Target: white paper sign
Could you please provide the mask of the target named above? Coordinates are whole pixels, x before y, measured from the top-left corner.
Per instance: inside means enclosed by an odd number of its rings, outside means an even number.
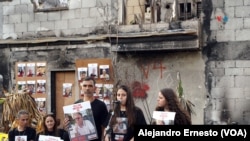
[[[39,135],[39,137],[38,141],[62,141],[60,137],[51,136],[43,135]]]
[[[175,114],[177,113],[173,112],[167,112],[157,111],[153,111],[153,118],[157,120],[174,120],[175,118]]]

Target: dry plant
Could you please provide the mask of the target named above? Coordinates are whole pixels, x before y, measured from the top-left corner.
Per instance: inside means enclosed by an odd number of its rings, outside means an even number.
[[[182,107],[186,110],[187,110],[191,117],[191,114],[195,114],[195,112],[193,108],[195,105],[189,100],[185,99],[184,94],[184,90],[183,90],[181,77],[179,71],[177,74],[177,79],[179,82],[178,81],[177,93]]]
[[[29,93],[25,90],[21,92],[20,91],[16,91],[11,93],[5,92],[5,97],[6,97],[3,103],[3,114],[1,118],[0,125],[2,125],[4,128],[4,132],[6,132],[6,133],[11,129],[16,127],[17,126],[16,121],[16,116],[18,112],[18,111],[23,109],[28,111],[30,113],[30,117],[31,121],[30,122],[30,126],[36,128],[37,125],[40,125],[40,122],[42,122],[43,117],[41,113],[39,111],[37,107],[37,105],[33,97],[29,95]]]

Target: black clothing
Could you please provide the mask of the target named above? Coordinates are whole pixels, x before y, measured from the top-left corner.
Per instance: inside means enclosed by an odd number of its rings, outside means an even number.
[[[96,99],[89,104],[91,104],[91,108],[92,110],[95,123],[97,131],[98,137],[99,138],[91,141],[102,141],[102,127],[106,127],[104,125],[104,123],[108,115],[108,111],[105,103],[99,100],[100,99]],[[80,100],[78,100],[73,104],[84,102],[82,99],[78,99]]]
[[[142,111],[139,107],[135,107],[134,112],[132,113],[128,113],[130,114],[134,114],[136,119],[134,126],[135,125],[147,125],[144,115]],[[124,137],[123,141],[128,141],[133,138],[134,127],[128,126],[126,127],[128,127],[127,132],[124,136]],[[121,135],[123,134],[113,133],[112,129],[111,131],[111,141],[115,141],[115,136],[117,135]],[[120,111],[120,117],[126,117],[127,119],[127,114],[129,114],[125,112],[127,111]],[[108,123],[109,125],[109,121],[111,114],[109,114],[108,118],[106,120],[105,125],[106,125],[105,127],[109,126]]]
[[[34,141],[39,141],[39,136],[42,135],[46,135],[50,136],[59,137],[63,140],[66,141],[70,141],[70,139],[68,133],[68,132],[63,129],[57,129],[57,131],[49,131],[41,132],[36,135],[36,140]]]
[[[34,141],[36,136],[36,131],[35,129],[30,127],[25,127],[27,128],[23,131],[18,131],[18,129],[16,128],[14,128],[8,132],[8,141],[15,141],[15,136],[27,136],[27,141],[33,140]]]

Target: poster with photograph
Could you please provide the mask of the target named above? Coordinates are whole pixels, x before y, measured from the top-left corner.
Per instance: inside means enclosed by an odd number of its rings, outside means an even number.
[[[80,96],[84,96],[84,92],[81,88],[80,91]],[[82,88],[82,83],[81,86]]]
[[[175,112],[171,112],[157,111],[153,111],[153,118],[155,121],[156,125],[172,125],[174,124],[175,114],[176,114]]]
[[[109,65],[100,65],[99,67],[100,71],[99,69],[100,74],[100,78],[103,79],[109,80],[110,78],[109,70],[110,72],[109,67]]]
[[[108,110],[112,109],[111,108],[111,99],[113,91],[113,84],[104,84],[103,89],[103,101],[106,105]]]
[[[31,81],[27,81],[27,85],[28,93],[30,94],[34,94],[37,92],[35,91],[36,85],[35,86],[36,82],[35,80],[29,80]]]
[[[36,92],[41,94],[45,94],[46,92],[46,80],[37,80],[37,83]]]
[[[45,76],[46,68],[46,63],[36,63],[36,76],[41,77]]]
[[[46,115],[46,98],[35,98],[36,104],[37,102],[37,107],[40,113],[44,115]]]
[[[18,63],[17,66],[17,76],[20,77],[24,77],[25,76],[26,64],[24,63]]]
[[[26,81],[18,81],[17,84],[18,84],[18,88],[17,88],[19,93],[25,92],[24,91],[26,88]]]
[[[70,122],[68,131],[70,136],[71,141],[78,141],[83,140],[81,141],[97,139],[98,137],[98,136],[93,115],[93,114],[89,100],[85,102],[83,102],[75,104],[64,106],[63,107],[64,114],[65,118],[69,118],[69,120]]]
[[[72,83],[63,83],[63,97],[71,97],[72,95]]]
[[[88,64],[88,76],[95,77],[93,78],[98,78],[98,64],[96,63],[92,63]]]
[[[117,117],[116,120],[116,122],[113,128],[113,131],[114,133],[125,134],[127,133],[127,128],[128,122],[127,118],[123,117]]]
[[[95,90],[94,97],[99,99],[102,100],[103,100],[103,84],[101,83],[96,83],[95,85],[96,89]]]
[[[87,73],[87,67],[80,67],[82,68],[78,68],[78,80],[80,81],[84,80],[85,76],[86,78],[88,74]]]
[[[27,63],[26,66],[27,64],[26,71],[26,76],[29,77],[34,77],[35,75],[35,63]]]
[[[113,90],[113,84],[104,84],[103,88],[104,87],[103,93],[104,97],[111,97]]]
[[[64,141],[59,137],[51,136],[47,135],[39,135],[39,137],[38,141]]]
[[[19,135],[15,136],[15,141],[27,141],[27,136],[25,135]]]

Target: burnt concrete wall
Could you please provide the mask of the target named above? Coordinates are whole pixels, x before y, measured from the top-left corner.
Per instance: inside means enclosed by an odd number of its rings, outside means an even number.
[[[156,105],[158,93],[160,89],[167,87],[177,90],[178,83],[181,77],[182,82],[182,86],[184,89],[184,95],[185,99],[189,100],[195,105],[193,108],[195,112],[192,116],[193,124],[203,124],[203,112],[205,103],[206,93],[205,85],[201,82],[205,81],[204,71],[205,65],[202,59],[202,55],[200,51],[180,52],[175,52],[171,53],[167,52],[151,52],[117,53],[110,53],[110,46],[107,46],[91,44],[92,45],[64,46],[65,45],[57,46],[42,46],[29,48],[25,47],[16,47],[1,49],[6,51],[3,58],[9,64],[9,69],[2,73],[9,75],[4,77],[8,80],[2,84],[13,82],[9,85],[11,86],[15,85],[15,63],[19,61],[47,61],[47,71],[48,73],[54,70],[66,71],[69,70],[75,70],[75,59],[102,58],[110,58],[113,60],[113,64],[115,71],[115,84],[126,84],[133,88],[133,94],[135,97],[136,105],[142,108],[148,122],[150,122],[153,111]],[[48,103],[48,111],[50,108],[50,87],[48,87],[47,99]],[[50,75],[47,75],[47,85],[50,86]],[[141,93],[141,97],[137,96]]]
[[[244,12],[250,5],[249,1],[245,0],[236,1],[230,0],[223,0],[219,1],[211,0],[203,0],[204,12],[204,35],[206,42],[203,51],[204,56],[206,56],[206,78],[208,94],[207,107],[205,110],[205,115],[204,124],[230,124],[235,121],[239,124],[249,124],[250,108],[249,90],[248,85],[250,81],[249,78],[249,40],[248,36],[250,31],[249,24],[249,14]]]
[[[192,118],[193,124],[203,124],[203,113],[205,106],[206,93],[206,89],[204,84],[205,80],[204,71],[205,65],[203,61],[201,52],[197,51],[183,52],[166,52],[163,51],[159,52],[145,52],[127,53],[119,54],[115,60],[114,66],[117,72],[116,78],[118,82],[116,83],[124,83],[130,86],[133,91],[133,95],[139,97],[135,98],[136,102],[144,111],[145,116],[147,116],[147,113],[151,114],[155,108],[158,94],[160,89],[168,87],[173,89],[177,91],[178,82],[181,79],[184,92],[184,98],[191,101],[195,105],[193,108],[196,114],[192,114]],[[149,108],[148,112],[146,107]],[[140,96],[143,98],[139,98]]]
[[[41,8],[45,11],[41,11],[40,9],[36,8],[35,3],[32,3],[33,0],[16,0],[9,2],[1,2],[2,6],[1,11],[2,9],[1,19],[3,19],[2,30],[0,39],[30,39],[46,37],[50,37],[81,36],[85,36],[95,34],[101,32],[107,33],[108,29],[108,24],[112,24],[116,20],[114,15],[116,1],[111,2],[111,0],[87,0],[83,1],[79,0],[76,1],[68,0],[68,10],[60,10],[60,7],[49,11],[47,8]]]
[[[18,41],[35,42],[39,40],[45,42],[44,37],[56,37],[58,40],[69,37],[73,40],[83,36],[92,36],[101,33],[105,34],[110,30],[107,25],[113,24],[116,19],[116,12],[115,1],[102,1],[98,0],[76,1],[70,1],[69,10],[49,12],[39,12],[35,13],[33,10],[34,6],[29,0],[17,0],[10,2],[3,2],[3,14],[1,15],[4,20],[1,26],[3,30],[1,39],[8,42],[1,48],[2,59],[1,66],[6,69],[1,73],[6,81],[2,83],[11,89],[15,83],[14,73],[15,69],[15,63],[18,61],[46,61],[48,64],[48,74],[54,70],[75,70],[75,60],[79,58],[108,58],[112,59],[115,72],[116,83],[124,83],[139,91],[139,94],[147,97],[135,98],[136,104],[142,108],[149,123],[156,104],[156,100],[159,90],[166,87],[172,87],[175,91],[179,80],[178,74],[180,74],[184,91],[184,95],[186,99],[191,101],[195,106],[193,107],[195,112],[192,116],[193,124],[203,124],[204,118],[204,111],[207,94],[205,84],[205,65],[201,51],[157,52],[134,52],[122,54],[110,51],[111,45],[107,43],[97,42],[99,40],[89,40],[84,44],[73,45],[69,44],[61,45],[37,45],[27,46],[26,44],[16,45],[12,45],[13,42]],[[50,101],[50,90],[48,89],[47,101]],[[48,75],[48,81],[47,85],[50,85],[50,75]],[[51,109],[49,102],[48,104],[48,110]],[[112,9],[109,11],[104,11],[107,9]]]
[[[2,47],[0,52],[1,60],[0,65],[3,78],[3,87],[10,88],[15,84],[14,71],[16,61],[44,61],[48,62],[48,71],[55,70],[75,70],[74,60],[80,58],[111,58],[115,69],[116,83],[124,83],[129,85],[133,88],[144,88],[138,90],[143,97],[146,93],[146,98],[135,99],[138,106],[142,107],[149,122],[153,110],[156,104],[156,98],[160,88],[169,87],[176,89],[178,80],[177,73],[181,75],[185,98],[189,100],[195,105],[194,110],[197,113],[192,115],[193,124],[229,124],[236,121],[240,124],[249,124],[250,115],[249,108],[249,70],[250,66],[248,54],[250,29],[249,6],[250,4],[248,0],[202,0],[203,10],[202,18],[203,30],[203,36],[204,42],[202,51],[156,52],[144,52],[118,53],[110,51],[111,44],[88,41],[88,44],[74,45],[67,44],[63,45],[45,46],[47,45],[30,47],[22,46],[7,46],[12,43],[10,42],[37,39],[45,37],[54,37],[59,38],[71,37],[75,38],[84,36],[97,35],[100,33],[106,34],[110,30],[108,25],[115,23],[116,13],[114,1],[102,1],[98,0],[78,1],[70,1],[69,10],[49,12],[42,12],[34,13],[33,6],[29,0],[17,0],[10,2],[2,2],[1,29],[1,41],[9,41],[6,46]],[[106,13],[106,8],[114,9]],[[106,4],[110,6],[105,7]]]

